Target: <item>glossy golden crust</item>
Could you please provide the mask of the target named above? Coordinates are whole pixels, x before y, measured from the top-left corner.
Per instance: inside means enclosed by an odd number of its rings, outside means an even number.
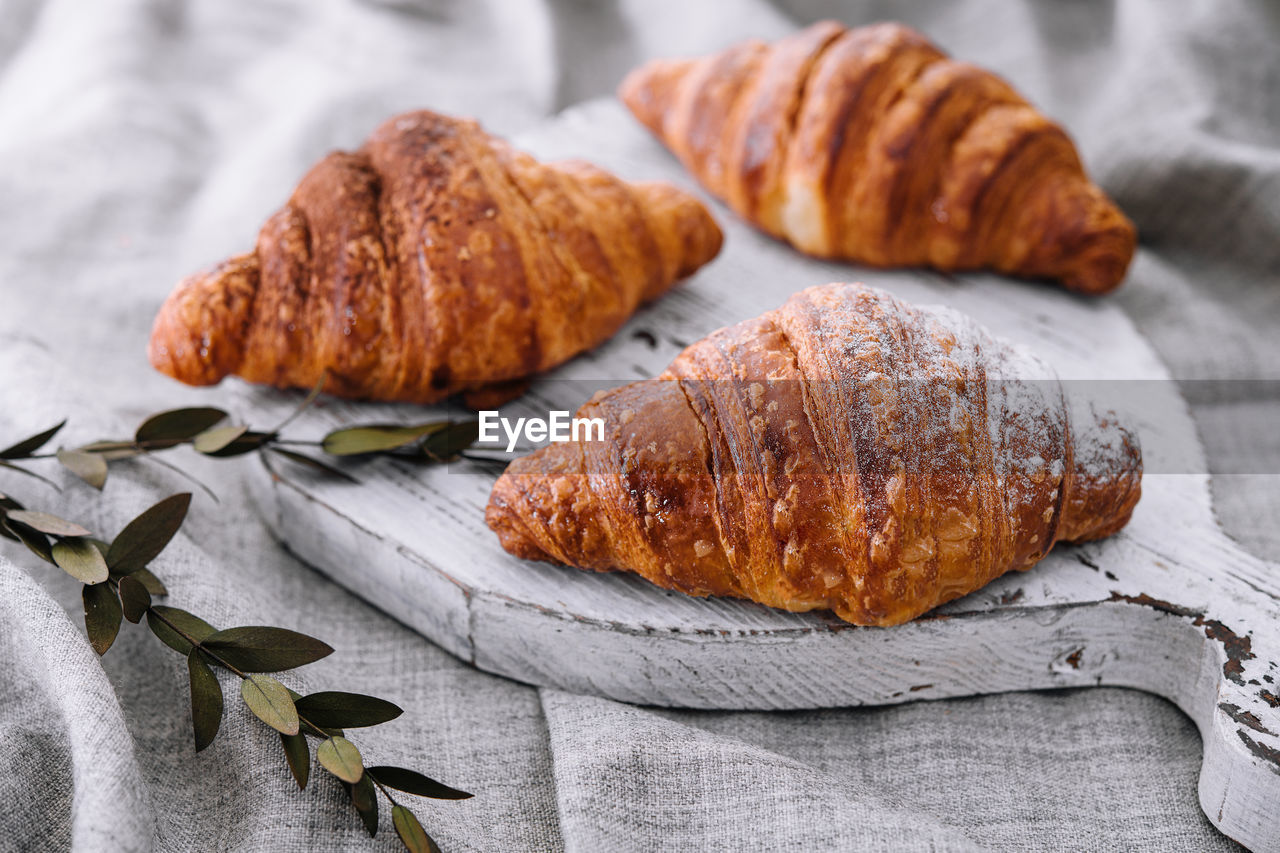
[[[544,165],[486,133],[475,123],[422,111],[393,118],[377,129],[359,152],[329,154],[304,177],[291,198],[261,229],[256,249],[187,279],[171,294],[156,319],[148,352],[155,368],[189,384],[214,384],[229,374],[280,387],[310,388],[328,371],[327,392],[347,397],[427,403],[460,391],[499,396],[517,392],[522,378],[555,366],[612,336],[641,302],[654,298],[718,254],[722,237],[704,206],[690,195],[665,183],[628,183],[578,160]]]
[[[1115,289],[1123,279],[1137,243],[1133,225],[1086,175],[1070,138],[997,76],[969,64],[951,60],[918,33],[892,22],[854,29],[823,21],[771,45],[752,40],[699,60],[656,60],[629,74],[618,93],[634,114],[670,148],[709,190],[754,225],[812,255],[846,259],[877,266],[930,266],[944,271],[989,268],[1020,276],[1055,279],[1072,290],[1098,294]]]
[[[899,624],[980,587],[1007,571],[1030,568],[1058,541],[1084,541],[1113,533],[1126,523],[1140,495],[1141,456],[1136,439],[1109,414],[1096,415],[1088,404],[1070,400],[1047,366],[951,311],[918,309],[862,285],[834,284],[802,291],[775,311],[714,333],[683,351],[662,376],[596,395],[577,414],[605,419],[606,440],[554,444],[513,462],[494,487],[485,518],[508,551],[518,556],[592,569],[634,571],[657,585],[694,595],[733,595],[791,611],[828,609],[861,626]]]

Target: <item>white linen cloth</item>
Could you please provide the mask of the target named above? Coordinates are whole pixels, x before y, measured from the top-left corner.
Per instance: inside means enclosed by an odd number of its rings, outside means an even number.
[[[511,136],[579,100],[609,93],[628,68],[649,57],[707,52],[746,36],[774,37],[823,16],[858,24],[894,17],[920,28],[956,55],[994,68],[1074,133],[1092,173],[1138,223],[1144,247],[1118,299],[1181,379],[1280,379],[1280,50],[1280,15],[1274,3],[1152,0],[911,2],[587,0],[200,0],[0,0],[0,446],[70,416],[65,443],[127,432],[144,414],[184,403],[217,404],[226,398],[180,387],[150,370],[144,352],[153,313],[179,276],[252,245],[258,227],[312,162],[331,148],[355,146],[383,117],[417,106],[479,117],[491,131]],[[407,709],[401,720],[358,735],[368,761],[413,767],[478,795],[468,802],[414,802],[423,823],[445,850],[1232,849],[1201,814],[1194,792],[1201,752],[1194,726],[1167,702],[1118,689],[999,696],[876,709],[764,714],[657,711],[525,686],[473,670],[300,564],[278,547],[242,487],[256,463],[198,464],[223,500],[198,499],[183,532],[157,564],[172,601],[222,626],[273,623],[324,638],[338,653],[287,678],[297,690],[344,689],[382,695]],[[233,693],[215,746],[193,754],[184,661],[129,624],[101,663],[84,640],[77,584],[5,542],[0,561],[0,850],[396,850],[386,809],[378,839],[368,840],[339,786],[321,773],[300,793],[286,771],[276,736],[242,710]],[[1258,470],[1256,448],[1275,439],[1276,399],[1259,399],[1256,383],[1207,385],[1194,406],[1217,466],[1244,474],[1214,477],[1225,527],[1262,557],[1280,557],[1276,469]],[[114,471],[104,499],[84,488],[51,489],[0,471],[0,489],[111,534],[156,499],[189,486],[164,470],[138,465]]]

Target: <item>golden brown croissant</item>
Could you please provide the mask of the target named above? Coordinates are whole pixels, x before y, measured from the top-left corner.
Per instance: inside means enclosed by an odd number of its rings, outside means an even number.
[[[422,111],[393,118],[378,128],[359,151],[330,153],[305,176],[290,201],[262,227],[255,250],[187,279],[169,297],[155,321],[148,354],[154,367],[188,384],[214,384],[229,374],[281,387],[312,387],[328,371],[326,390],[337,395],[391,401],[434,402],[456,392],[498,386],[555,366],[609,338],[642,302],[654,298],[718,254],[722,236],[704,205],[668,183],[627,183],[583,161],[541,164],[467,121]]]
[[[686,349],[661,376],[596,395],[577,416],[604,419],[604,440],[555,443],[513,462],[494,486],[485,518],[508,551],[518,556],[592,569],[634,571],[657,585],[697,596],[736,596],[795,612],[826,608],[859,625],[896,625],[982,586],[1003,573],[1030,568],[1058,541],[1085,541],[1113,534],[1127,522],[1140,495],[1141,457],[1135,435],[1088,403],[1069,399],[1049,366],[948,309],[917,309],[861,284],[831,284],[799,292],[779,309],[714,333]]]
[[[892,22],[853,29],[828,20],[769,45],[750,40],[703,59],[654,61],[629,74],[618,92],[632,112],[670,148],[709,190],[752,224],[808,253],[880,266],[930,266],[944,271],[989,268],[1021,276],[1056,279],[1072,290],[1101,294],[1119,286],[1135,249],[1135,227],[1086,175],[1071,139],[995,74],[948,58],[920,34]]]

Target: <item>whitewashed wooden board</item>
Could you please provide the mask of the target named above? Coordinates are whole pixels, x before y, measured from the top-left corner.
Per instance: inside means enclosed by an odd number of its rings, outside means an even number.
[[[909,625],[886,629],[855,628],[827,614],[790,614],[735,600],[692,600],[627,575],[600,575],[516,560],[504,553],[484,523],[483,510],[497,469],[465,462],[430,469],[383,460],[354,467],[360,487],[320,479],[280,461],[275,466],[286,478],[257,477],[260,502],[286,547],[330,577],[479,668],[531,683],[643,704],[719,709],[784,709],[880,704],[1016,690],[1097,685],[1124,685],[1168,697],[1196,722],[1205,744],[1199,795],[1206,814],[1223,832],[1256,850],[1280,850],[1280,568],[1250,557],[1225,538],[1213,518],[1202,452],[1188,411],[1156,356],[1113,302],[1075,298],[1052,287],[986,276],[944,277],[919,271],[892,273],[810,261],[745,227],[720,206],[713,207],[726,230],[725,252],[699,275],[640,313],[611,342],[542,380],[503,414],[545,416],[548,409],[577,409],[592,389],[655,375],[685,345],[720,326],[770,310],[805,285],[859,279],[919,303],[947,303],[972,315],[996,332],[1033,346],[1070,379],[1148,380],[1146,384],[1104,383],[1122,409],[1137,396],[1142,404],[1128,415],[1141,431],[1147,470],[1142,500],[1129,527],[1112,539],[1082,547],[1059,547],[1029,573],[1008,576]],[[677,164],[616,103],[601,100],[572,110],[518,143],[540,157],[585,156],[630,178],[660,177],[691,186]],[[302,421],[319,435],[333,425],[378,419],[411,422],[449,410],[330,403]],[[265,425],[297,403],[297,396],[238,386],[249,422]]]

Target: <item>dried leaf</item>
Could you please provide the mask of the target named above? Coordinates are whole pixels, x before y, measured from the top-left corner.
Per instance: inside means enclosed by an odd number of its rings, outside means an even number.
[[[108,467],[106,459],[101,455],[89,453],[79,450],[70,450],[65,449],[57,451],[57,459],[66,469],[89,485],[96,489],[100,490],[104,487],[108,474]]]
[[[296,735],[299,730],[299,722],[296,709],[287,689],[279,682],[267,675],[253,674],[241,681],[241,694],[244,701],[251,711],[265,723],[283,734]]]
[[[130,574],[129,577],[138,580],[146,589],[151,596],[163,596],[168,594],[168,591],[164,584],[148,569],[142,569]]]
[[[163,620],[166,620],[179,630],[200,642],[215,632],[214,628],[203,620],[184,610],[162,605],[155,605],[147,611],[147,624],[157,638],[176,651],[187,656],[192,649],[192,644]]]
[[[85,623],[91,645],[100,656],[105,654],[113,643],[122,621],[122,610],[120,601],[114,588],[108,582],[83,586],[82,597],[85,613]]]
[[[257,450],[277,437],[276,433],[270,433],[247,431],[218,450],[205,452],[209,456],[219,458],[228,458],[243,455]]]
[[[227,413],[217,408],[205,407],[193,407],[172,410],[156,414],[148,418],[138,429],[135,435],[135,441],[139,443],[148,443],[159,446],[172,446],[193,438],[227,417]]]
[[[121,599],[125,618],[130,622],[135,624],[139,623],[151,605],[151,596],[145,585],[134,575],[127,575],[118,581],[118,589]]]
[[[101,584],[107,580],[109,574],[105,559],[92,542],[84,538],[69,538],[56,541],[50,550],[55,563],[70,575],[85,584]]]
[[[191,493],[180,493],[164,499],[145,511],[127,525],[113,541],[108,552],[107,562],[113,572],[127,574],[143,568],[165,548],[182,524],[190,504]]]
[[[224,700],[221,687],[215,674],[198,649],[193,649],[188,656],[188,663],[193,727],[196,752],[201,751],[213,742],[220,726],[224,708]]]
[[[249,431],[247,425],[235,426],[218,427],[206,430],[195,437],[193,443],[193,448],[200,453],[211,454],[224,449],[234,441]]]
[[[351,784],[357,784],[363,775],[362,757],[355,745],[343,737],[335,736],[323,741],[317,749],[317,759],[322,766],[336,777]]]
[[[479,421],[473,420],[451,423],[444,429],[428,437],[423,443],[421,449],[424,455],[435,461],[446,461],[456,456],[462,451],[474,445],[479,437]]]
[[[8,517],[12,520],[28,526],[46,534],[62,537],[82,537],[90,535],[90,531],[80,525],[42,511],[20,510],[13,510],[8,512]]]
[[[274,446],[271,451],[291,461],[341,478],[349,482],[358,484],[360,482],[355,477],[344,471],[312,457],[290,450]]]
[[[309,778],[310,764],[310,757],[309,746],[305,736],[301,733],[293,735],[280,734],[288,766],[300,790],[305,788]]]
[[[349,792],[353,803],[370,837],[376,837],[378,826],[378,802],[377,793],[372,780],[366,772],[357,783],[349,787]]]
[[[392,809],[393,824],[400,839],[410,853],[440,853],[438,846],[425,832],[415,815],[409,809],[396,803]]]
[[[250,672],[275,672],[296,668],[323,658],[332,653],[334,649],[321,641],[303,634],[282,628],[263,626],[242,626],[217,632],[203,641],[206,647],[239,669]]]
[[[373,696],[337,691],[324,691],[310,694],[296,700],[299,713],[316,726],[336,728],[353,728],[373,726],[398,718],[404,711],[391,702]]]
[[[424,797],[456,800],[472,798],[472,794],[447,786],[413,770],[391,766],[376,766],[367,770],[380,783],[391,788]]]
[[[389,451],[408,445],[426,436],[444,429],[448,426],[447,422],[432,422],[416,425],[377,424],[339,429],[329,433],[322,441],[321,447],[326,453],[336,456],[358,455]]]
[[[25,439],[0,451],[0,460],[10,460],[27,458],[45,444],[64,427],[67,421],[65,420],[49,429]]]
[[[34,553],[45,561],[56,565],[52,555],[51,547],[48,539],[44,534],[26,525],[15,522],[10,518],[6,517],[3,522],[6,529],[20,540]]]

